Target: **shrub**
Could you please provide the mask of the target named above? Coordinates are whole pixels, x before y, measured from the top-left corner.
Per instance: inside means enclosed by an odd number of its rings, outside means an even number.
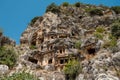
[[[67,80],[75,80],[76,76],[81,72],[82,72],[82,68],[80,64],[81,63],[76,60],[72,60],[68,62],[63,69],[64,72],[66,76]]]
[[[16,73],[11,76],[2,78],[1,80],[40,80],[34,77],[35,76],[28,74],[30,73],[21,72],[23,73]]]
[[[75,48],[80,49],[81,45],[81,42],[79,41],[78,40],[75,44]]]
[[[120,23],[114,23],[111,28],[111,33],[114,37],[119,38],[120,36]]]
[[[106,30],[102,27],[97,27],[96,30],[96,32],[94,32],[94,36],[99,39],[103,39],[103,32]]]
[[[33,26],[36,21],[39,17],[37,17],[39,16],[35,17],[31,20],[30,25]]]
[[[79,2],[75,3],[76,8],[77,7],[80,7],[81,3]]]
[[[114,11],[115,11],[116,14],[120,14],[120,6],[115,6],[110,8]]]
[[[111,36],[110,39],[110,41],[107,41],[103,46],[103,48],[111,48],[111,49],[116,47],[117,45],[117,41],[115,37]]]
[[[69,6],[69,3],[67,2],[63,2],[62,6],[67,7]]]
[[[102,33],[96,32],[95,31],[94,36],[99,39],[103,39],[103,37]]]
[[[59,13],[60,12],[59,7],[60,6],[58,6],[54,3],[52,3],[47,7],[46,12],[50,12],[48,11],[55,13]]]
[[[32,45],[29,47],[29,48],[33,50],[34,49],[36,49],[36,46]]]
[[[102,33],[106,30],[102,27],[97,27],[96,30],[96,32]]]
[[[15,65],[17,57],[15,52],[14,49],[8,49],[5,47],[0,47],[0,64],[4,64],[8,66],[10,67],[8,68],[11,68]]]
[[[103,14],[102,9],[93,8],[89,10],[90,15],[97,15],[102,16]]]

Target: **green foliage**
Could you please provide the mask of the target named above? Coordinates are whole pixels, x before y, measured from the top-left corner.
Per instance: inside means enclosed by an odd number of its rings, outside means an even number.
[[[35,17],[31,20],[30,25],[33,26],[36,21],[39,17],[37,17],[39,16]]]
[[[115,23],[120,23],[120,18],[116,19],[112,22]]]
[[[14,49],[10,48],[10,49],[5,48],[7,47],[0,47],[0,64],[4,64],[9,66],[9,68],[11,68],[15,65],[17,57],[15,52]]]
[[[98,32],[95,32],[94,35],[95,37],[102,40],[103,38],[103,34]]]
[[[104,43],[103,48],[113,48],[117,46],[117,41],[115,37],[111,36],[110,37],[110,41],[105,42],[105,45]]]
[[[68,62],[63,69],[63,70],[65,74],[67,79],[71,80],[75,80],[76,76],[81,72],[82,72],[82,67],[80,63],[81,62],[79,62],[76,60],[72,60]]]
[[[21,72],[23,73],[16,73],[11,76],[2,78],[1,80],[40,80],[34,77],[35,76],[28,74],[30,73]]]
[[[120,23],[114,23],[111,28],[111,33],[114,37],[119,38],[120,36]]]
[[[103,39],[103,32],[106,30],[102,27],[97,27],[96,30],[96,32],[94,32],[94,36],[99,39]]]
[[[78,40],[75,44],[75,48],[80,49],[81,45],[81,42],[79,41]]]
[[[110,8],[114,11],[115,11],[116,14],[120,14],[120,6],[115,6]]]
[[[70,5],[68,2],[63,2],[62,6],[67,7]]]
[[[34,49],[36,49],[36,46],[32,45],[29,47],[29,48],[33,50]]]
[[[89,10],[90,15],[95,16],[93,15],[97,15],[102,16],[103,14],[102,9],[94,8],[90,9]]]
[[[80,2],[76,2],[75,5],[76,7],[80,7],[81,3]]]
[[[106,30],[102,27],[97,27],[96,30],[96,32],[102,33]]]
[[[48,11],[55,13],[59,13],[60,12],[59,7],[60,6],[58,6],[54,3],[52,3],[47,7],[46,12],[50,12]]]

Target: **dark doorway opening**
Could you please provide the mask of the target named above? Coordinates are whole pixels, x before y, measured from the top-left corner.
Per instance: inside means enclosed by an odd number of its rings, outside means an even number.
[[[48,62],[50,65],[52,63],[52,59],[51,58]]]
[[[60,64],[63,64],[64,62],[64,60],[60,60]]]
[[[29,61],[33,63],[37,64],[38,60],[35,59],[31,57],[29,57],[28,60]]]
[[[90,48],[86,51],[88,51],[88,54],[93,54],[94,55],[96,51],[95,52],[95,48]]]
[[[60,50],[60,53],[62,53],[62,50]]]
[[[68,59],[65,59],[65,63],[68,63]]]

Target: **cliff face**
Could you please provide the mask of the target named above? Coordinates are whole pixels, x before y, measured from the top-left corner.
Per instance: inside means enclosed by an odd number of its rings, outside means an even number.
[[[47,12],[41,17],[36,17],[32,20],[31,24],[29,24],[27,28],[22,34],[20,40],[21,49],[24,53],[20,56],[18,63],[19,65],[16,67],[16,71],[19,71],[24,70],[22,66],[27,67],[27,71],[32,73],[36,75],[41,79],[50,80],[54,79],[57,80],[64,80],[65,78],[63,74],[62,75],[63,68],[66,64],[70,60],[74,59],[79,60],[82,66],[82,71],[76,78],[76,80],[104,80],[102,79],[111,80],[119,80],[120,76],[120,63],[119,65],[120,57],[120,41],[119,36],[118,34],[116,39],[111,33],[111,28],[116,21],[120,22],[118,21],[120,18],[120,14],[116,14],[114,11],[109,8],[102,6],[98,6],[86,5],[82,4],[79,6],[65,6],[63,5],[50,11],[51,10],[47,10]],[[48,75],[51,70],[52,72],[50,73],[54,74],[53,78]],[[55,77],[58,76],[57,74],[61,75],[61,77]],[[119,33],[119,28],[118,31]]]

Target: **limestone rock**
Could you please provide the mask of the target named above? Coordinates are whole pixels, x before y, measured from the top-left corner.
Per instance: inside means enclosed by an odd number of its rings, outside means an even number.
[[[113,60],[113,65],[119,66],[120,68],[120,52],[117,52],[117,54],[116,52],[114,56],[113,54],[112,62]]]
[[[100,73],[102,74],[98,74],[98,76],[94,79],[97,80],[118,80],[120,79],[114,76],[105,74],[106,73]]]
[[[9,67],[6,65],[0,65],[0,75],[3,75],[9,72]]]

